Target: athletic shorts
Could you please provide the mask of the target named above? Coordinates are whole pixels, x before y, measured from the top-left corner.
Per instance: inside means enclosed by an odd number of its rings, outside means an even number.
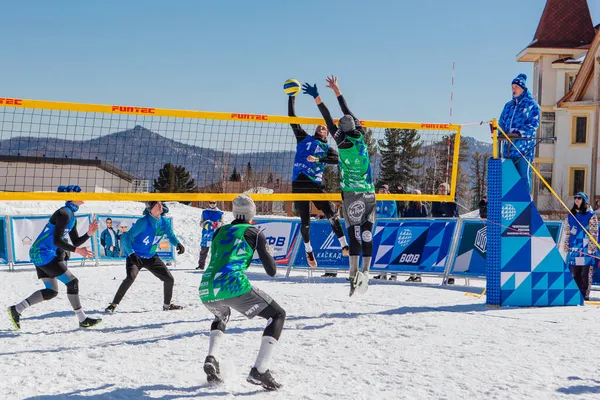
[[[203,303],[208,309],[218,319],[225,321],[229,318],[231,308],[246,316],[247,318],[252,319],[270,305],[273,300],[269,295],[258,289],[253,287],[250,291],[240,296],[232,298]]]
[[[67,271],[67,266],[63,260],[57,257],[49,263],[41,266],[36,266],[36,270],[38,279],[47,278],[55,278],[63,274]]]
[[[376,205],[375,192],[368,193],[358,192],[343,192],[343,199],[344,217],[347,227],[358,225],[361,225],[366,222],[374,222],[375,220]]]

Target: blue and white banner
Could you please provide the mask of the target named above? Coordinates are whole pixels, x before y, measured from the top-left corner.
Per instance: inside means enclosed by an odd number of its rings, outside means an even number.
[[[124,260],[126,257],[121,243],[122,235],[130,229],[140,216],[111,215],[107,214],[98,214],[96,217],[99,227],[96,233],[96,239],[99,245],[98,256],[99,260],[105,261],[110,260]],[[169,261],[174,259],[174,249],[165,234],[159,243],[156,254],[163,260]],[[171,217],[165,217],[172,225],[173,221]]]
[[[443,274],[444,272],[457,222],[455,219],[395,219],[386,220],[382,219],[377,221],[374,238],[374,254],[372,270],[378,270],[396,272],[436,273]]]
[[[45,216],[16,216],[10,218],[11,224],[10,230],[12,239],[12,243],[13,263],[20,264],[32,263],[29,255],[29,251],[33,243],[42,231],[49,219],[50,215]],[[77,232],[81,235],[87,232],[91,219],[91,215],[87,214],[81,214],[77,216]],[[86,247],[92,251],[95,251],[94,240],[88,240],[80,247]],[[83,257],[75,253],[71,253],[70,257],[70,261],[83,260]],[[70,243],[70,239],[67,234],[66,240]]]
[[[486,277],[487,232],[487,228],[484,220],[463,220],[459,235],[460,235],[455,257],[450,271],[450,275],[460,275],[478,277]],[[545,223],[555,243],[559,240],[562,228],[562,222],[556,221],[549,221]]]
[[[289,266],[296,240],[299,238],[299,232],[300,224],[299,220],[285,219],[254,218],[253,222],[259,230],[263,231],[268,243],[272,248],[275,261],[278,266]],[[252,264],[261,264],[256,252]]]
[[[324,269],[333,269],[340,270],[349,269],[349,261],[348,257],[342,257],[342,250],[339,241],[333,231],[330,223],[326,220],[319,220],[315,221],[311,221],[311,228],[310,233],[311,245],[319,268]],[[302,236],[298,235],[299,247],[292,265],[296,268],[309,268],[306,257],[306,251],[303,240],[299,240]],[[342,220],[342,225],[347,238],[348,234],[345,228],[345,224]]]

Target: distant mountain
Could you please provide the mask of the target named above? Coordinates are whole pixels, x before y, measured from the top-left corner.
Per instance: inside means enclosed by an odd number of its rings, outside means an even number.
[[[261,180],[266,180],[268,175],[272,174],[274,179],[280,179],[282,183],[290,182],[295,152],[289,151],[243,153],[226,152],[182,143],[162,136],[138,125],[131,129],[88,140],[68,140],[53,138],[15,137],[0,141],[0,154],[55,158],[94,159],[105,161],[138,178],[153,181],[164,164],[169,163],[183,166],[189,171],[199,188],[229,178],[235,166],[240,174],[245,175],[247,165],[250,161],[254,176],[262,175]],[[480,142],[470,137],[465,137],[470,146],[469,155],[477,151],[491,154],[491,144]],[[379,175],[379,155],[372,158],[374,176]],[[470,160],[465,170],[469,171]]]
[[[67,140],[55,138],[17,137],[0,141],[0,154],[55,158],[94,159],[108,162],[139,179],[146,179],[151,181],[156,178],[161,167],[167,163],[184,166],[192,175],[200,187],[228,178],[236,166],[239,173],[243,173],[249,161],[255,174],[272,172],[274,176],[286,177],[291,176],[291,170],[293,165],[294,153],[289,151],[244,153],[238,154],[185,144],[162,136],[138,125],[132,129],[114,133],[91,140]]]

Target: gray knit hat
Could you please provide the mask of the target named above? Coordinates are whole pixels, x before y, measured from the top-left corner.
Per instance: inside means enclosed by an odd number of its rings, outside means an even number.
[[[249,196],[242,194],[237,197],[233,200],[233,204],[232,211],[235,219],[244,220],[248,222],[256,215],[256,206],[253,200]]]

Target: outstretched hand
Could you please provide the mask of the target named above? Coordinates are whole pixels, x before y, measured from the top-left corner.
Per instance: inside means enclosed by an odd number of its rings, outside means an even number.
[[[335,75],[331,75],[326,78],[327,85],[325,86],[331,89],[335,92],[336,96],[339,96],[341,93],[338,83],[338,79]]]
[[[317,86],[315,83],[312,87],[310,84],[306,83],[304,83],[302,87],[303,93],[306,94],[310,95],[315,99],[320,96],[319,95],[317,87]]]
[[[89,224],[88,232],[88,236],[92,236],[95,233],[99,226],[98,221],[95,220]]]

